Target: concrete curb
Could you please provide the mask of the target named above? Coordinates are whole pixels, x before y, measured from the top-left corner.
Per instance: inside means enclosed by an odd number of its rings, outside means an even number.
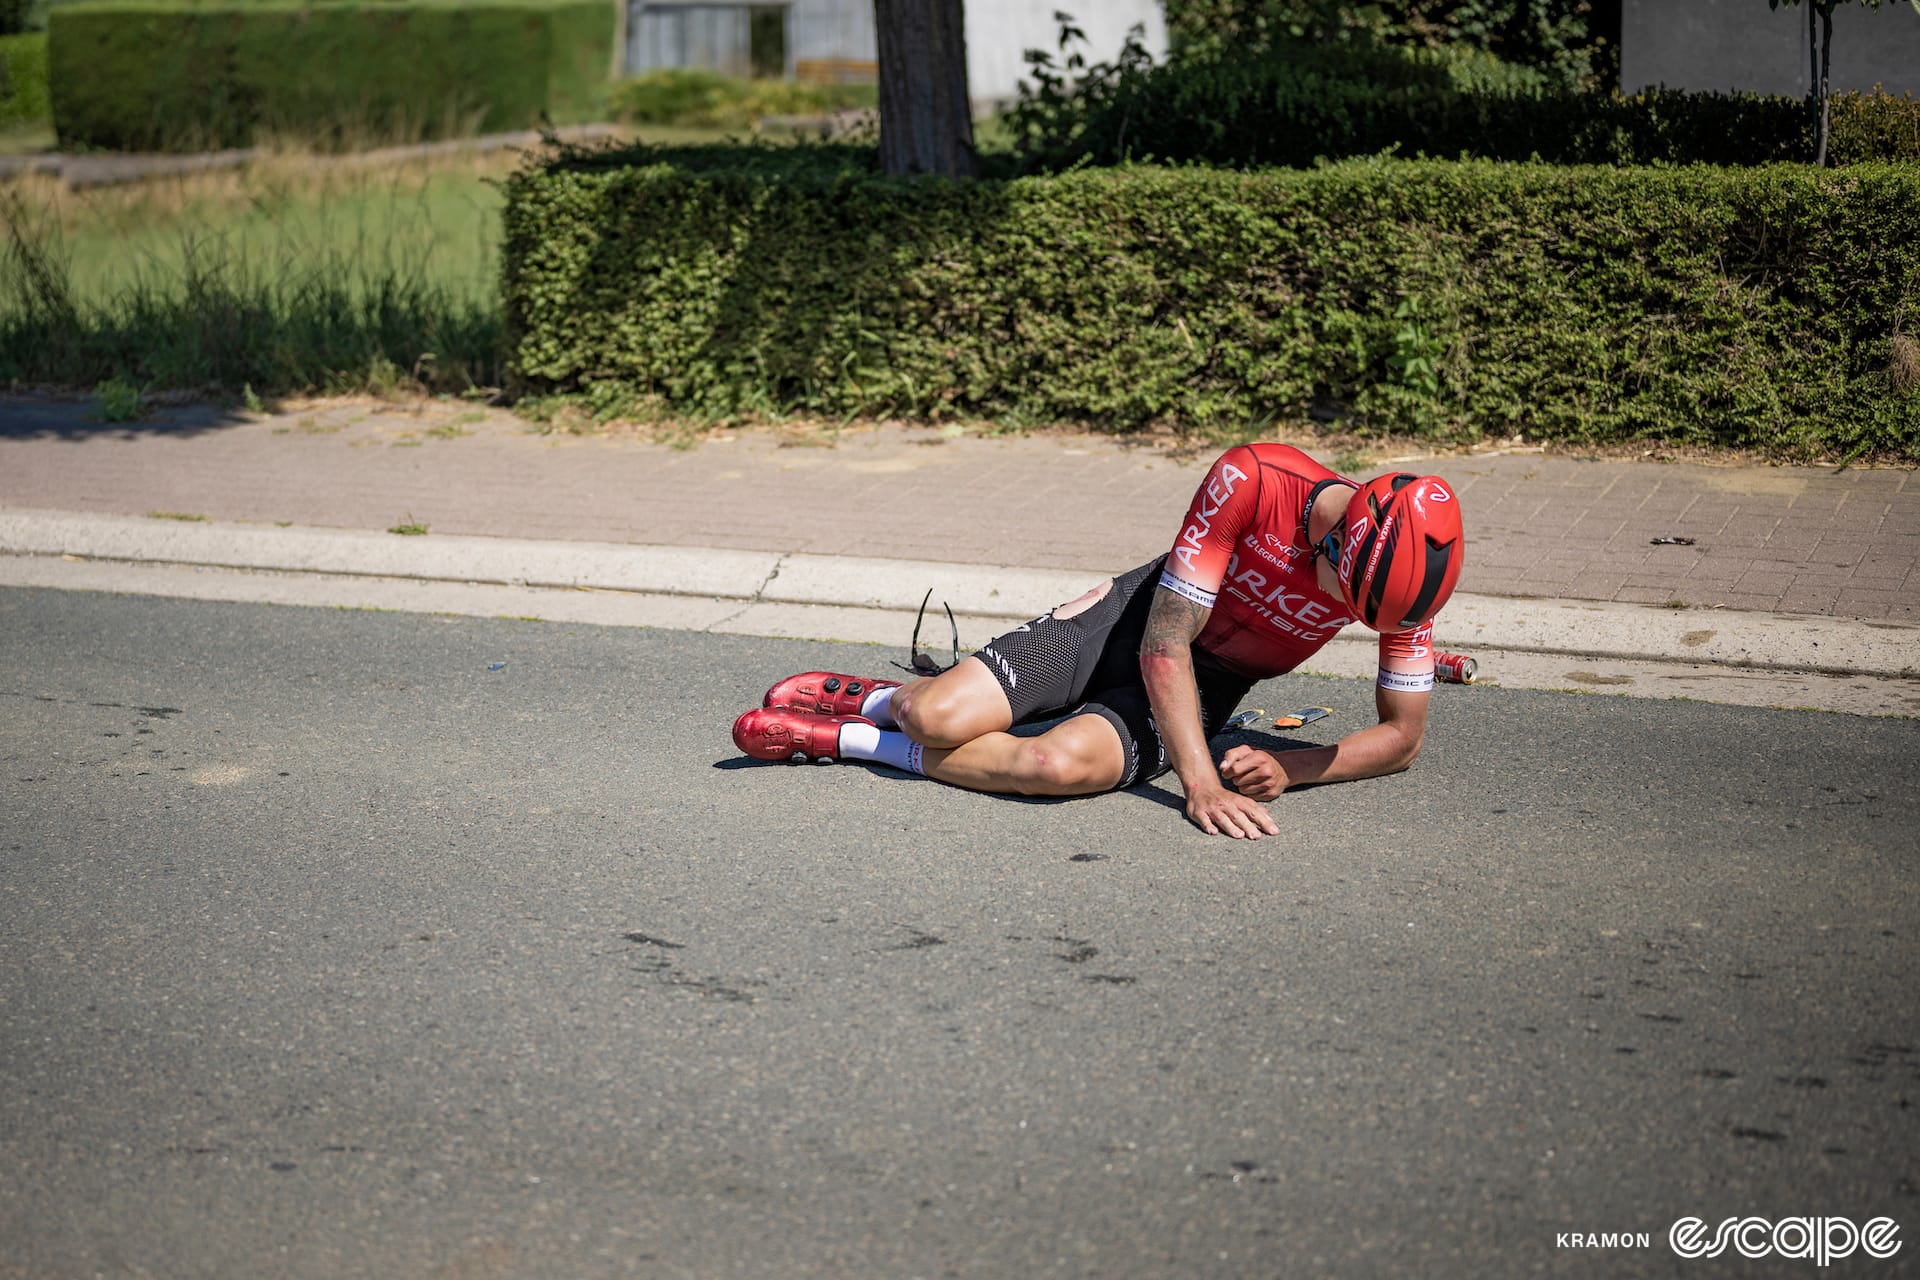
[[[1093,583],[1085,572],[715,549],[447,536],[406,537],[364,531],[270,526],[0,509],[0,554],[439,582],[610,591],[657,597],[911,613],[928,590],[960,616],[983,620],[1028,617],[1080,593]],[[1437,640],[1449,648],[1897,678],[1920,671],[1920,626],[1833,618],[1456,594],[1443,617]],[[1371,635],[1356,626],[1337,644],[1372,646]]]
[[[1819,616],[1751,613],[1725,609],[1678,608],[1583,601],[1477,596],[1456,593],[1436,626],[1436,640],[1444,646],[1469,651],[1479,646],[1506,651],[1834,674],[1903,677],[1920,673],[1920,626]]]

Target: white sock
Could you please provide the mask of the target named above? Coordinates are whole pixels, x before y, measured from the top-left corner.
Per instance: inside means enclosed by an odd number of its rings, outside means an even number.
[[[913,774],[922,775],[922,746],[901,732],[857,724],[848,724],[841,727],[838,741],[839,755],[841,759],[874,761]]]
[[[891,715],[890,707],[891,697],[898,686],[888,686],[867,695],[862,704],[859,714],[886,729],[897,728],[897,723]]]

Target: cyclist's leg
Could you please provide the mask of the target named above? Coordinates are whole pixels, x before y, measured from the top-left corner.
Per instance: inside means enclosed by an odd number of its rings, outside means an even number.
[[[1144,685],[1132,683],[1095,691],[1062,721],[1036,737],[1001,732],[988,734],[950,750],[924,749],[921,766],[926,775],[951,784],[979,790],[1018,794],[1066,796],[1092,794],[1132,786],[1166,771],[1168,764]],[[1251,682],[1209,671],[1200,678],[1202,722],[1209,737],[1215,735]]]
[[[900,729],[924,747],[952,749],[984,734],[1047,718],[1079,703],[1109,647],[1124,649],[1125,665],[1134,666],[1143,607],[1128,608],[1146,581],[1157,580],[1157,561],[1099,585],[1056,609],[997,638],[941,676],[912,683],[894,692],[888,710]]]
[[[1128,755],[1117,732],[1107,719],[1097,714],[1078,714],[1035,736],[1019,736],[1005,732],[988,732],[951,749],[926,748],[921,762],[926,776],[956,786],[995,793],[1046,796],[1068,796],[1094,794],[1115,788],[1126,771]]]
[[[985,734],[1006,730],[1015,722],[1013,712],[1003,687],[978,656],[969,656],[941,675],[912,681],[894,690],[888,709],[898,728],[926,748],[953,748]]]
[[[923,773],[940,781],[977,790],[1017,794],[1062,796],[1085,795],[1131,786],[1166,772],[1168,763],[1143,683],[1129,683],[1093,692],[1070,716],[1038,736],[1020,736],[1005,732],[988,733],[949,750],[925,749],[920,761]],[[1197,671],[1203,729],[1209,738],[1216,735],[1253,682],[1202,662]]]

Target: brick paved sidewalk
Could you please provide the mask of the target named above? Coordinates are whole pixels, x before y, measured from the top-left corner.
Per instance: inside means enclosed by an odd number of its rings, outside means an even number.
[[[1099,437],[950,438],[928,428],[849,432],[828,448],[758,431],[684,450],[621,438],[539,437],[510,416],[432,402],[415,411],[369,402],[333,402],[271,418],[184,408],[126,428],[91,422],[89,405],[0,398],[0,505],[134,515],[164,512],[246,521],[370,529],[417,521],[435,532],[838,554],[1112,572],[1162,552],[1209,457],[1180,460]],[[1471,542],[1462,590],[1481,593],[1820,614],[1920,622],[1920,481],[1911,470],[1858,471],[1623,462],[1512,454],[1441,459],[1416,466],[1446,476],[1460,488]],[[1693,547],[1650,545],[1663,534],[1695,537]]]

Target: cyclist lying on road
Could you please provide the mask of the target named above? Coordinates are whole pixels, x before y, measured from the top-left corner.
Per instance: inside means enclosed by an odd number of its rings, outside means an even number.
[[[1255,839],[1279,829],[1263,805],[1296,784],[1375,777],[1407,768],[1422,746],[1435,670],[1431,622],[1460,577],[1465,539],[1456,495],[1440,477],[1392,473],[1358,485],[1329,471],[1292,446],[1263,443],[1233,448],[1218,458],[1197,490],[1171,551],[1000,637],[939,675],[901,683],[819,671],[796,675],[775,685],[732,729],[739,749],[760,759],[871,760],[961,787],[1009,794],[1073,796],[1127,787],[1174,768],[1184,788],[1187,816],[1208,833]],[[1236,745],[1214,766],[1208,745],[1256,681],[1291,671],[1355,620],[1379,632],[1378,722],[1325,747],[1273,752]],[[1035,736],[1013,736],[1011,726],[1063,717],[1059,724]]]

